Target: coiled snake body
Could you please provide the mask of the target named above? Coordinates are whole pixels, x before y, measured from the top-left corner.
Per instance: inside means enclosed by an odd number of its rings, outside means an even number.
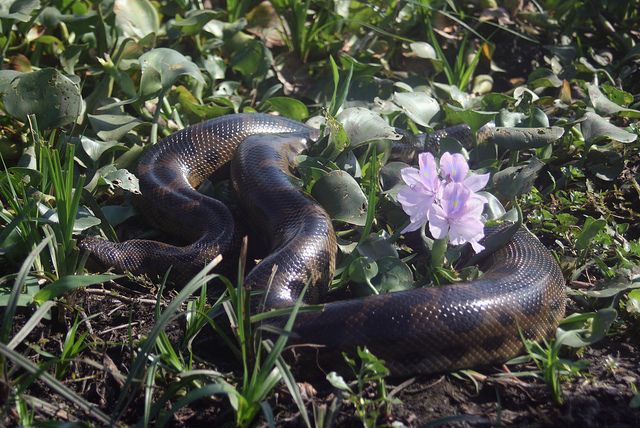
[[[209,120],[172,134],[150,150],[140,162],[138,174],[147,214],[156,225],[188,239],[191,244],[179,247],[154,241],[132,240],[119,243],[89,237],[80,242],[98,264],[121,271],[160,276],[171,266],[176,280],[189,278],[217,255],[234,243],[233,217],[222,203],[201,194],[194,189],[214,171],[228,161],[232,162],[232,183],[245,210],[250,213],[271,246],[271,252],[247,275],[245,286],[253,290],[265,290],[275,264],[278,268],[265,300],[266,309],[293,306],[309,278],[311,284],[304,303],[320,302],[335,270],[336,239],[329,216],[315,201],[298,188],[299,180],[292,172],[298,155],[319,137],[319,131],[293,120],[261,114],[237,114]],[[324,304],[322,312],[300,312],[293,328],[301,343],[317,345],[320,357],[332,361],[343,352],[353,353],[357,346],[365,346],[376,356],[386,361],[391,372],[396,375],[430,373],[502,362],[519,354],[523,349],[520,332],[528,339],[539,340],[551,336],[564,314],[564,281],[557,262],[536,237],[520,229],[510,242],[490,256],[482,266],[486,271],[482,277],[472,282],[439,287],[424,288]]]

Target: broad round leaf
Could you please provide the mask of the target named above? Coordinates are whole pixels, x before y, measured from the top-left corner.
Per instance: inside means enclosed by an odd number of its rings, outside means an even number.
[[[557,340],[564,345],[578,348],[590,345],[604,338],[608,332],[611,325],[617,317],[617,311],[611,308],[603,308],[594,313],[582,314],[573,314],[576,316],[568,316],[562,323],[557,332]],[[585,326],[580,329],[580,325]],[[571,328],[577,326],[579,328]]]
[[[118,169],[113,165],[109,165],[101,170],[101,176],[107,184],[112,187],[118,187],[136,194],[140,194],[138,178],[126,169]]]
[[[378,291],[383,292],[393,292],[411,289],[413,285],[413,276],[410,268],[404,263],[396,257],[386,256],[377,261],[378,273],[375,277],[371,279],[371,282]]]
[[[251,77],[255,78],[264,76],[272,65],[273,61],[273,55],[263,42],[255,40],[246,41],[244,47],[235,52],[231,59],[231,64],[232,68],[247,77]]]
[[[118,142],[114,140],[106,141],[102,141],[85,136],[81,136],[79,140],[74,140],[79,142],[82,148],[88,157],[94,162],[98,161],[100,157],[108,150],[118,145]],[[77,142],[74,144],[78,144]]]
[[[125,37],[132,37],[137,40],[141,39],[152,33],[157,33],[159,28],[159,18],[155,8],[148,0],[115,0],[113,10],[116,17],[117,28],[120,29]]]
[[[360,255],[370,258],[376,261],[385,257],[392,257],[397,259],[399,256],[397,251],[393,244],[391,244],[388,238],[374,233],[372,233],[361,241],[357,248]]]
[[[147,96],[156,95],[161,90],[166,93],[178,78],[184,75],[190,76],[204,84],[205,80],[196,64],[191,61],[179,52],[168,48],[157,48],[142,55],[139,59],[142,73],[141,88],[141,96]]]
[[[15,118],[26,123],[28,115],[34,114],[40,129],[50,129],[60,127],[75,121],[81,110],[81,104],[82,100],[78,86],[69,79],[50,67],[34,72],[16,75],[8,86],[5,86],[2,101],[8,113]]]
[[[311,190],[311,196],[315,198],[324,208],[329,214],[332,219],[342,221],[360,226],[364,226],[366,222],[367,205],[367,199],[357,181],[350,175],[344,171],[339,170],[335,170],[316,181]]]
[[[77,211],[73,228],[74,233],[78,233],[84,231],[101,223],[100,219],[94,216],[89,210],[84,207],[79,207]],[[59,223],[59,218],[58,213],[55,209],[50,209],[43,204],[38,204],[41,217],[46,219],[54,223]]]
[[[185,19],[172,23],[173,27],[177,28],[184,33],[190,36],[194,36],[198,34],[206,24],[210,22],[212,19],[221,18],[222,12],[210,10],[192,10],[187,13]]]
[[[484,191],[481,191],[476,194],[486,197],[488,201],[484,207],[483,214],[486,215],[488,220],[495,220],[499,219],[506,214],[506,211],[499,199],[492,194]]]
[[[420,58],[429,60],[434,69],[434,71],[436,74],[440,72],[445,68],[445,64],[443,60],[439,59],[435,50],[431,44],[424,42],[414,42],[409,45],[413,54]]]
[[[375,277],[378,273],[378,267],[375,261],[368,257],[360,257],[355,260],[349,265],[349,275],[352,280],[356,282],[365,282]]]
[[[405,93],[395,93],[393,96],[393,101],[402,108],[404,113],[413,121],[418,124],[425,127],[429,127],[432,119],[440,110],[440,106],[435,99],[424,92],[407,92]]]
[[[615,114],[630,117],[640,117],[640,111],[626,108],[613,102],[602,93],[599,87],[593,84],[586,82],[585,84],[587,88],[589,97],[589,102],[595,110],[597,114],[604,116],[609,116]]]
[[[383,118],[367,109],[359,107],[344,109],[336,118],[342,124],[352,146],[357,146],[367,142],[385,139],[396,140],[402,139],[400,135],[396,133],[393,127],[389,126]]]

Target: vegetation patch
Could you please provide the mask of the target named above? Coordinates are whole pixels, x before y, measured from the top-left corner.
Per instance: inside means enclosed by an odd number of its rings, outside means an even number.
[[[130,0],[14,0],[0,4],[0,201],[0,425],[5,426],[277,426],[459,426],[528,425],[639,426],[640,245],[639,36],[640,9],[637,2],[559,0],[542,2],[373,0],[170,1]],[[479,246],[501,247],[500,239],[478,241],[479,219],[471,232],[445,222],[480,210],[487,226],[507,221],[526,226],[554,254],[566,281],[568,311],[553,339],[534,344],[522,336],[527,352],[504,365],[408,378],[390,378],[387,364],[365,349],[342,363],[345,371],[312,378],[306,367],[286,358],[285,344],[301,305],[275,312],[291,318],[281,329],[257,323],[274,314],[252,313],[250,293],[242,287],[242,277],[255,256],[252,238],[223,270],[218,257],[181,288],[162,280],[97,269],[77,245],[87,235],[114,241],[169,238],[142,217],[136,166],[142,155],[162,138],[196,123],[227,114],[265,112],[302,121],[322,130],[322,137],[299,161],[295,180],[332,215],[340,253],[328,301],[471,280],[482,274],[475,266],[461,267]],[[437,182],[424,182],[409,160],[389,160],[401,135],[431,134],[417,167],[440,175]],[[457,184],[437,194],[438,210],[428,212],[406,208],[425,201],[407,190],[412,177],[427,190]],[[198,189],[235,207],[228,176],[216,173]],[[486,187],[451,178],[462,163],[471,169],[470,177],[486,176]]]

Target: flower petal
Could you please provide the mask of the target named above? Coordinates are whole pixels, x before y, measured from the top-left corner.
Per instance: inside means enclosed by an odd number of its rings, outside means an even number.
[[[423,184],[420,176],[420,172],[418,169],[411,167],[401,169],[401,175],[404,182],[408,185],[413,187],[416,186],[423,186]]]
[[[450,154],[449,152],[445,152],[442,156],[440,162],[440,170],[442,175],[445,180],[460,183],[464,181],[469,171],[469,167],[467,162],[463,156],[459,153]]]
[[[472,175],[463,180],[464,185],[468,187],[471,191],[476,192],[482,190],[487,184],[490,177],[490,172],[485,174],[480,174]]]
[[[439,177],[436,163],[435,158],[431,153],[427,152],[419,153],[419,157],[420,173],[421,179],[427,189],[432,192],[436,193],[441,185],[441,181]]]
[[[472,194],[472,192],[461,183],[450,182],[444,188],[441,197],[441,205],[448,218],[454,218],[465,214],[467,210],[467,203]]]
[[[450,242],[455,245],[460,245],[469,242],[477,242],[484,237],[484,226],[478,217],[472,216],[463,216],[452,221],[450,225]]]
[[[438,205],[433,205],[432,209],[428,212],[429,228],[430,232],[434,239],[442,239],[446,237],[449,232],[449,223],[446,215],[443,209]]]

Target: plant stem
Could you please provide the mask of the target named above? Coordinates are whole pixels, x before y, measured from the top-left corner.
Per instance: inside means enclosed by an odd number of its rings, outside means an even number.
[[[448,235],[444,237],[445,238],[434,240],[431,255],[431,262],[432,268],[439,268],[443,267],[445,258],[445,253],[447,249],[448,239]]]

